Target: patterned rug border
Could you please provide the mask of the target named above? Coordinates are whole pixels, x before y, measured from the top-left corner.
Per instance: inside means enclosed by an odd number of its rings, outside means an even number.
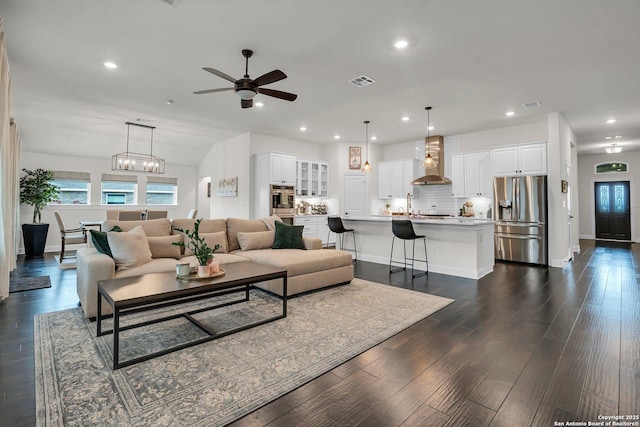
[[[82,318],[81,325],[71,325],[80,335],[89,335],[98,360],[92,368],[98,371],[101,380],[107,382],[114,395],[105,397],[115,399],[122,407],[115,414],[120,417],[115,422],[139,424],[153,417],[154,425],[170,425],[175,415],[166,408],[180,399],[195,400],[200,396],[217,391],[231,393],[240,391],[240,397],[222,408],[217,407],[214,416],[210,413],[190,421],[179,419],[189,425],[224,425],[240,418],[338,366],[436,312],[455,300],[367,281],[355,279],[352,284],[330,289],[289,300],[289,316],[285,319],[145,362],[115,371],[111,371],[111,348],[105,337],[95,338],[95,324],[87,321],[78,308],[34,316],[35,377],[36,387],[36,425],[74,425],[74,421],[68,421],[70,416],[60,394],[61,383],[66,380],[56,365],[51,328],[62,322],[66,316]],[[393,323],[389,324],[392,313],[383,313],[389,319],[372,319],[366,330],[379,328],[372,332],[362,330],[361,325],[341,325],[360,330],[359,340],[352,343],[347,339],[336,348],[330,348],[327,355],[297,370],[290,368],[291,374],[280,380],[277,376],[271,385],[263,379],[251,380],[255,382],[265,381],[258,392],[242,395],[246,388],[241,382],[228,381],[229,391],[225,390],[217,383],[221,377],[208,372],[205,380],[149,402],[141,399],[136,388],[136,375],[146,368],[152,371],[160,366],[170,365],[172,359],[179,360],[175,355],[182,353],[193,356],[208,351],[222,352],[248,337],[264,334],[267,341],[270,337],[268,326],[282,322],[295,329],[289,322],[296,322],[295,307],[299,305],[302,312],[307,305],[321,305],[325,300],[331,302],[330,296],[340,298],[341,289],[343,294],[362,292],[362,296],[385,294],[378,299],[392,298],[410,301],[417,305],[424,304],[419,310],[393,318]],[[278,360],[278,354],[256,357],[254,371],[257,376],[264,375],[264,368],[281,361],[288,362],[291,353],[282,354],[283,360]],[[328,343],[302,340],[298,352],[321,352]],[[246,373],[247,365],[237,360],[229,363],[226,375],[232,378],[235,370]],[[352,322],[356,319],[338,312],[330,312],[331,319]],[[310,318],[310,327],[315,327],[313,314],[301,313]],[[328,334],[340,335],[342,331],[327,329]],[[103,421],[113,413],[97,416]],[[200,359],[207,369],[211,368],[206,361]],[[289,347],[296,347],[298,336],[295,342]],[[217,344],[221,345],[219,349],[211,348]],[[213,366],[224,371],[225,367]]]

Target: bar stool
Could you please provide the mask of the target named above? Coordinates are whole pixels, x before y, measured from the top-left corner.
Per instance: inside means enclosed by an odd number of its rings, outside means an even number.
[[[428,267],[426,243],[426,236],[422,235],[416,235],[413,228],[412,222],[409,220],[392,220],[392,231],[394,235],[393,237],[392,244],[389,267],[389,274],[399,271],[406,270],[408,260],[411,260],[411,266],[412,278],[418,277],[424,275],[428,275]],[[393,251],[395,239],[396,237],[403,240],[404,252],[404,263],[400,263],[399,261],[393,261]],[[423,239],[425,255],[424,260],[418,259],[415,258],[415,241],[418,239]],[[414,273],[414,261],[421,261],[426,263],[427,271],[417,274]],[[407,259],[406,248],[406,241],[409,240],[413,241],[412,257]],[[392,264],[404,266],[402,268],[392,269]]]
[[[354,252],[355,256],[355,260],[357,263],[357,251],[355,237],[355,233],[353,229],[346,229],[343,224],[340,217],[328,217],[328,224],[329,230],[327,240],[327,247],[329,243],[330,232],[333,232],[340,235],[340,249]],[[354,248],[352,249],[345,249],[343,243],[344,238],[344,234],[349,232],[353,234],[353,240]]]

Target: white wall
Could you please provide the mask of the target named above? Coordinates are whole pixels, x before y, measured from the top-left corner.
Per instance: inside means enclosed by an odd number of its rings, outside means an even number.
[[[229,217],[250,218],[251,197],[250,192],[251,187],[250,160],[250,133],[245,133],[229,139],[213,144],[211,148],[203,157],[198,167],[197,175],[206,182],[209,176],[211,180],[211,198],[201,201],[198,205],[198,217],[204,217],[203,213],[209,212],[209,218],[225,218]],[[217,196],[218,184],[218,179],[238,177],[238,195],[234,197],[221,197]]]
[[[53,213],[54,209],[60,211],[67,228],[74,228],[79,226],[79,221],[101,221],[106,220],[106,210],[115,208],[113,206],[101,205],[101,174],[106,173],[116,173],[111,170],[111,159],[103,159],[63,156],[23,151],[21,155],[21,168],[32,169],[42,168],[47,170],[85,172],[91,172],[91,188],[90,205],[53,205],[43,210],[42,221],[50,224],[45,251],[54,252],[60,250],[61,238]],[[196,206],[196,168],[192,166],[181,166],[166,164],[166,170],[164,176],[178,178],[178,202],[176,206],[148,206],[144,204],[146,188],[146,174],[142,173],[136,174],[138,178],[138,205],[128,205],[124,209],[155,209],[168,210],[169,218],[185,217],[189,209]],[[21,223],[28,223],[32,221],[33,210],[31,206],[22,204],[21,209]],[[25,251],[21,240],[20,253]]]
[[[616,154],[610,154],[582,155],[578,157],[578,179],[581,184],[579,191],[579,211],[581,215],[579,226],[579,238],[595,239],[595,220],[594,183],[610,181],[630,181],[631,232],[633,242],[640,242],[640,201],[640,189],[635,186],[635,182],[640,182],[640,152],[623,152]],[[628,173],[617,173],[595,174],[595,165],[606,162],[625,162],[628,166]]]
[[[478,151],[485,151],[497,146],[512,145],[535,142],[547,141],[548,129],[547,121],[545,120],[539,122],[523,125],[488,130],[458,134],[460,153],[464,153]]]

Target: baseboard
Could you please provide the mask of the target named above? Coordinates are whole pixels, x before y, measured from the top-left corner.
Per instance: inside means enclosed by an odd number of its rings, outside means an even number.
[[[588,234],[580,234],[578,235],[579,239],[582,239],[591,240],[595,239],[595,236]]]
[[[551,259],[549,265],[551,267],[553,267],[562,268],[568,264],[570,260],[569,258],[564,258],[566,259]]]
[[[483,270],[479,271],[467,269],[457,268],[435,264],[436,263],[429,262],[429,272],[431,272],[472,279],[479,279],[492,272],[493,268],[487,271]],[[389,265],[389,259],[386,257],[374,256],[358,253],[358,260],[366,261],[384,265]],[[424,262],[416,261],[414,266],[416,270],[426,270],[426,265]]]

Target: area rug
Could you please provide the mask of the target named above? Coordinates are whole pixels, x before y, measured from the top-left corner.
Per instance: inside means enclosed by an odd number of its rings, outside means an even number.
[[[10,293],[26,291],[38,289],[51,287],[50,276],[37,276],[35,277],[20,277],[10,278],[10,282],[9,291]]]
[[[74,257],[68,257],[70,258],[65,257],[60,263],[60,255],[55,255],[54,257],[58,263],[58,267],[60,270],[75,269],[76,269],[76,258]]]
[[[42,426],[133,425],[167,426],[171,425],[216,426],[228,424],[330,370],[453,302],[453,300],[362,280],[354,279],[351,284],[331,288],[289,300],[287,318],[114,371],[112,371],[112,336],[95,337],[95,322],[86,321],[80,308],[38,315],[34,319],[37,424]],[[201,332],[189,323],[179,319],[121,333],[121,359],[156,350],[163,346],[197,338]],[[199,314],[199,319],[222,329],[282,310],[280,300],[265,292],[254,290],[249,302]],[[194,307],[207,304],[206,300],[193,303]],[[177,310],[174,306],[161,311]],[[220,298],[237,298],[229,295]]]

